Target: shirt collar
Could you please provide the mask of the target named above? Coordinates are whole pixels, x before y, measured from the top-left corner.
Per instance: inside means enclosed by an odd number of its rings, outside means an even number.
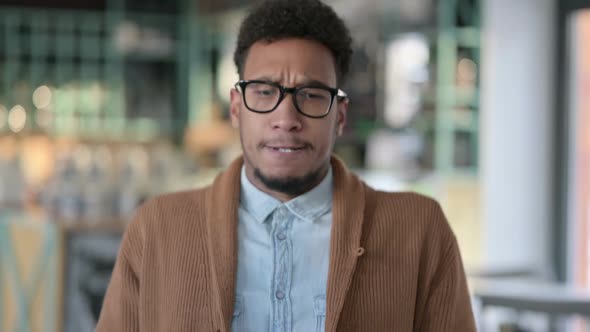
[[[241,173],[241,191],[240,200],[242,207],[258,221],[258,222],[263,223],[267,218],[281,203],[280,201],[255,187],[247,177],[244,166],[242,166]]]
[[[331,210],[332,206],[333,179],[332,168],[330,167],[327,174],[319,184],[311,190],[304,194],[284,203],[291,213],[308,222],[313,222],[323,215]],[[257,188],[251,183],[247,177],[244,166],[242,166],[241,173],[241,192],[240,199],[242,207],[256,219],[259,223],[264,223],[269,215],[282,204],[279,200],[271,196]]]
[[[285,203],[285,206],[294,214],[305,221],[312,222],[316,221],[321,216],[331,210],[332,206],[332,187],[333,181],[332,172],[332,168],[330,167],[327,174],[322,181],[318,185],[308,192],[293,199]]]

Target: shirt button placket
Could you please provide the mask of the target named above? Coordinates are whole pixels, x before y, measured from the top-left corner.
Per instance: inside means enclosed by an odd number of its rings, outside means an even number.
[[[289,252],[290,248],[287,235],[287,231],[289,227],[288,213],[286,207],[282,206],[276,212],[275,217],[276,227],[274,232],[274,236],[276,240],[275,245],[275,255],[279,255],[275,261],[279,265],[276,266],[274,278],[275,282],[274,296],[276,300],[274,312],[274,325],[280,332],[286,327],[286,322],[289,318],[287,292],[289,291],[290,281],[289,282],[292,267],[290,259],[291,253]]]

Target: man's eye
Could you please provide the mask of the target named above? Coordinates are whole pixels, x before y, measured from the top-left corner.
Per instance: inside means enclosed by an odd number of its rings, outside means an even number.
[[[274,95],[274,90],[270,89],[258,89],[260,90],[256,90],[256,94],[260,95],[261,96],[270,96]]]
[[[323,93],[319,93],[312,91],[303,91],[300,93],[303,98],[308,99],[326,99],[326,95]]]

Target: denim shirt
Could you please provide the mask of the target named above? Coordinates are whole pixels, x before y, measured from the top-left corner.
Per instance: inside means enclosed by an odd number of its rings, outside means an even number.
[[[310,191],[287,202],[283,203],[258,189],[249,181],[242,166],[240,204],[238,215],[238,263],[236,287],[236,299],[232,324],[232,331],[324,331],[326,300],[326,293],[329,259],[330,233],[332,221],[332,173],[331,169],[319,185]]]

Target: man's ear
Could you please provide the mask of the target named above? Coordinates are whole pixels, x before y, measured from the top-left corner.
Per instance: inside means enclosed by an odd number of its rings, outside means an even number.
[[[340,136],[343,134],[343,131],[347,121],[347,114],[349,105],[349,101],[348,98],[343,99],[345,100],[338,101],[337,106],[337,121],[336,125],[337,131],[337,135]]]
[[[239,128],[239,115],[241,107],[242,101],[242,96],[240,92],[236,89],[234,88],[230,90],[230,112],[232,127],[236,129]]]

